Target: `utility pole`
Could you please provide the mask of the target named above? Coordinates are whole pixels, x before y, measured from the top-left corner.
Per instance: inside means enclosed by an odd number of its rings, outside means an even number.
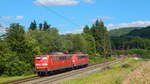
[[[130,52],[129,54],[130,46],[129,44],[127,49],[128,55],[129,58],[130,56]]]
[[[104,56],[104,69],[106,69],[106,30],[104,33],[104,54],[103,52]]]
[[[125,49],[124,43],[123,41],[122,51],[123,61],[125,60],[125,52],[124,47]]]
[[[117,56],[117,54],[115,46],[113,52],[115,53],[113,53],[116,58]]]

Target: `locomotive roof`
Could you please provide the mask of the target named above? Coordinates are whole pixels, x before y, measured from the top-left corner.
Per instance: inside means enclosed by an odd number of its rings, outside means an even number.
[[[67,53],[59,52],[50,52],[42,54],[45,55],[62,55],[75,54],[84,54],[81,52],[71,52]]]
[[[42,54],[44,55],[40,54],[42,55],[36,55],[39,56],[47,56],[45,55],[52,56],[64,56],[77,55],[88,55],[86,54],[58,54],[60,55],[56,54]]]

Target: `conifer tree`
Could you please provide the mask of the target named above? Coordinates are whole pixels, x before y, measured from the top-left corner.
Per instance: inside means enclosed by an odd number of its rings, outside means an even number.
[[[39,25],[39,30],[41,31],[43,28],[43,26],[41,22]]]
[[[90,34],[90,29],[88,25],[86,25],[83,30],[84,33],[89,34]]]
[[[106,40],[106,47],[107,49],[106,50],[107,54],[111,52],[111,49],[109,36],[108,36],[106,27],[104,25],[103,21],[96,20],[96,23],[92,26],[91,31],[92,34],[95,40],[96,50],[97,53],[103,54],[104,46],[104,37],[107,37],[105,38]],[[105,35],[107,36],[104,36]]]
[[[29,29],[34,30],[38,29],[37,28],[37,25],[35,20],[32,22],[31,23]]]
[[[44,31],[48,30],[49,27],[50,29],[50,25],[48,25],[46,21],[44,21],[44,25],[43,29]]]

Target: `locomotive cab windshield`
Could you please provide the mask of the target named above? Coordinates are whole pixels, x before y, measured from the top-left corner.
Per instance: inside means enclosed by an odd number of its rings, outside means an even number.
[[[48,67],[48,56],[44,55],[39,55],[41,56],[36,56],[35,59],[35,65],[37,69],[44,69]]]
[[[42,60],[48,60],[48,57],[44,56],[46,57],[42,57]]]
[[[40,60],[42,58],[40,57],[36,57],[36,60]]]
[[[48,60],[48,57],[46,56],[42,56],[44,57],[36,57],[36,60]]]

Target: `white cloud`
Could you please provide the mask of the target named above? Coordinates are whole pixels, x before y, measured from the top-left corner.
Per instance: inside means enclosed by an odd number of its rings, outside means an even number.
[[[113,17],[103,16],[97,16],[97,18],[104,20],[106,19],[109,20],[115,19]]]
[[[11,16],[0,16],[0,21],[5,21],[12,20],[14,18]]]
[[[94,1],[92,0],[83,0],[84,2],[89,3],[94,3]]]
[[[145,27],[150,26],[150,21],[136,21],[128,23],[112,24],[108,24],[104,26],[106,26],[108,30],[116,29],[126,27]],[[82,33],[83,31],[84,26],[81,26],[81,27],[74,30],[73,31],[61,32],[61,34],[73,33],[74,34]]]
[[[87,21],[94,22],[98,19],[90,19]]]
[[[67,25],[63,24],[59,24],[58,27],[61,28],[67,27]]]
[[[16,16],[16,20],[20,20],[24,18],[24,16]]]
[[[83,30],[84,26],[80,26],[80,27],[72,31],[71,33],[75,34],[79,34],[83,32]]]
[[[3,33],[7,33],[6,32],[7,27],[5,25],[1,24],[0,25],[0,35],[5,34]]]
[[[150,26],[150,21],[133,21],[135,22],[126,23],[114,24],[110,24],[106,25],[106,26],[108,30],[121,28],[126,27],[143,27]]]
[[[94,22],[98,19],[99,20],[113,20],[114,18],[114,17],[102,16],[96,16],[96,18],[94,19],[89,19],[90,22]]]
[[[3,22],[13,20],[19,20],[23,19],[24,16],[15,16],[17,17],[11,16],[0,16],[0,22]]]
[[[83,32],[83,30],[84,26],[80,26],[80,27],[75,29],[71,31],[64,32],[60,32],[60,34],[66,34],[70,33],[75,34],[79,34]]]
[[[39,5],[52,6],[60,6],[71,5],[75,5],[79,3],[79,1],[77,0],[35,0],[35,4]]]

